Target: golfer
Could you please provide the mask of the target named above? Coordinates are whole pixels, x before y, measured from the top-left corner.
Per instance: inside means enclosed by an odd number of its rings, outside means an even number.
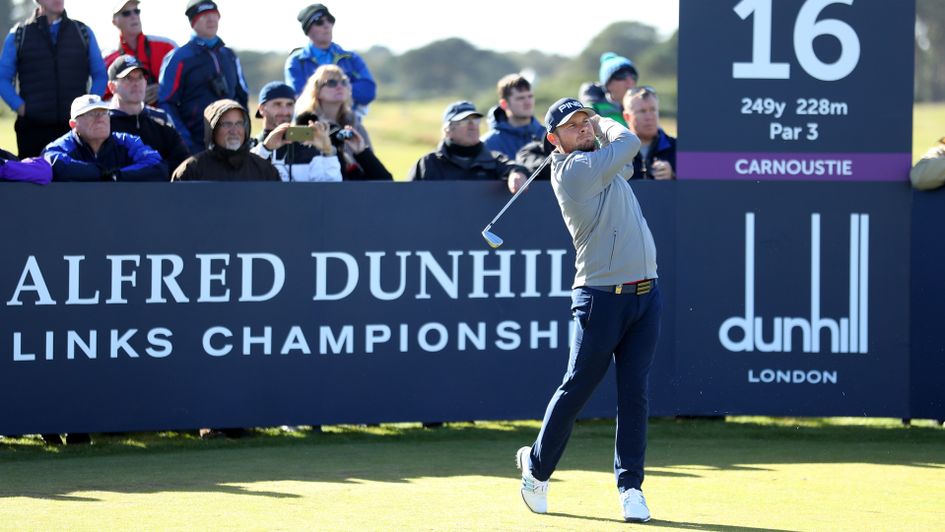
[[[637,200],[627,180],[632,174],[632,162],[642,142],[626,128],[611,119],[601,117],[575,99],[563,98],[550,107],[545,118],[549,140],[556,148],[552,155],[552,185],[576,251],[571,311],[576,326],[564,380],[549,401],[539,436],[532,446],[519,449],[516,462],[522,473],[521,494],[528,508],[537,513],[546,513],[548,483],[563,453],[576,418],[614,359],[616,370],[617,398],[617,423],[614,468],[624,520],[645,523],[651,516],[642,493],[648,409],[648,377],[660,328],[661,300],[658,287],[655,244]]]

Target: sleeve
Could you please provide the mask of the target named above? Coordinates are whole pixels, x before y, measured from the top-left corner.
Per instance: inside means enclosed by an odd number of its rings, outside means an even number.
[[[119,169],[119,181],[168,181],[168,170],[167,165],[162,159],[159,153],[149,146],[143,143],[140,138],[134,135],[117,134],[116,137],[121,147],[125,149],[133,163]]]
[[[309,164],[309,175],[314,176],[321,176],[342,179],[341,166],[338,156],[332,155],[320,155],[312,158]]]
[[[0,178],[10,181],[27,182],[38,184],[48,184],[52,179],[52,169],[49,163],[43,158],[28,158],[21,161],[14,160],[2,162],[0,166]]]
[[[104,95],[107,85],[107,70],[103,59],[101,50],[92,29],[87,27],[89,38],[88,57],[89,55],[89,68],[91,80],[90,94]]]
[[[297,50],[288,57],[285,63],[284,71],[285,83],[294,88],[297,97],[302,93],[305,84],[307,80],[304,75],[303,69],[300,58],[301,50]]]
[[[173,172],[171,176],[171,181],[191,181],[200,180],[196,170],[197,164],[197,159],[193,156],[191,156],[177,167]]]
[[[182,49],[177,49],[167,54],[162,65],[159,80],[158,107],[167,113],[177,131],[188,148],[195,144],[179,112],[178,108],[181,102],[180,82],[185,62],[181,56]]]
[[[79,160],[71,156],[71,152],[76,146],[74,139],[69,136],[63,139],[59,139],[48,145],[43,151],[42,156],[52,167],[53,181],[79,181],[90,182],[102,180],[103,170],[98,164]]]
[[[352,53],[351,59],[354,76],[350,76],[352,79],[352,96],[356,105],[362,106],[366,106],[372,102],[376,97],[376,83],[371,74],[366,64],[359,55]]]
[[[231,50],[230,52],[233,56],[235,64],[237,79],[237,86],[235,92],[236,97],[235,98],[244,108],[248,109],[249,105],[248,106],[249,89],[244,75],[239,57]]]
[[[938,188],[945,184],[945,147],[937,147],[926,153],[915,165],[910,172],[910,180],[913,187],[919,190],[930,190]]]
[[[376,180],[393,181],[393,176],[376,156],[371,148],[366,148],[361,153],[356,155],[355,159],[358,163],[363,168],[366,180]]]
[[[499,166],[499,174],[502,179],[507,179],[512,172],[517,171],[527,175],[529,170],[517,164],[500,151],[492,151],[491,154],[496,160]]]
[[[15,36],[16,28],[14,27],[7,35],[4,41],[2,52],[0,55],[0,96],[15,113],[20,106],[25,102],[17,93],[14,83],[16,75],[17,51],[16,53]]]
[[[565,159],[562,175],[567,177],[561,180],[561,185],[568,195],[578,201],[584,201],[601,193],[632,160],[639,151],[641,143],[638,137],[614,120],[602,117],[600,123],[604,138],[601,142],[601,148],[593,152],[574,152]]]

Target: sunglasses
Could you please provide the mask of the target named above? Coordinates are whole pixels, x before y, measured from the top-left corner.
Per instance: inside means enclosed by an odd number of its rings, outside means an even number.
[[[343,87],[348,87],[349,83],[347,79],[330,79],[325,81],[322,85],[323,87],[334,88],[340,85]]]
[[[138,8],[133,8],[135,9],[125,10],[120,12],[121,17],[129,17],[133,15],[140,15],[142,9]]]
[[[335,23],[335,18],[331,16],[323,16],[313,22],[313,25],[317,26],[321,26],[325,24],[327,22],[333,24]]]

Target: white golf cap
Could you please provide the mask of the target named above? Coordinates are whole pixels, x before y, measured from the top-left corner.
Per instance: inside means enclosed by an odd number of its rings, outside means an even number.
[[[109,105],[107,102],[103,101],[101,97],[96,95],[87,94],[74,99],[71,105],[70,112],[70,120],[74,120],[78,117],[90,111],[97,109],[102,109],[109,110]]]
[[[140,0],[126,0],[122,1],[120,0],[113,3],[113,7],[112,10],[113,16],[119,14],[123,10],[125,5],[129,3],[133,3],[137,6],[140,2]]]

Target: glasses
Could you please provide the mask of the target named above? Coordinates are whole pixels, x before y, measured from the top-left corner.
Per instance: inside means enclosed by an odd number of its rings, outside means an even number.
[[[635,96],[644,93],[655,95],[657,95],[656,90],[652,86],[644,85],[635,87],[629,91],[630,95]]]
[[[322,85],[323,87],[334,88],[340,85],[343,87],[347,87],[349,85],[349,81],[346,79],[329,79],[324,81]]]
[[[313,25],[318,26],[323,26],[326,22],[332,24],[336,23],[335,22],[335,18],[331,16],[323,16],[313,22]]]
[[[120,11],[120,15],[123,17],[129,17],[133,15],[140,15],[141,11],[140,8],[135,8],[133,9]]]
[[[237,129],[244,129],[246,125],[246,121],[224,121],[219,123],[220,127],[228,130]]]

